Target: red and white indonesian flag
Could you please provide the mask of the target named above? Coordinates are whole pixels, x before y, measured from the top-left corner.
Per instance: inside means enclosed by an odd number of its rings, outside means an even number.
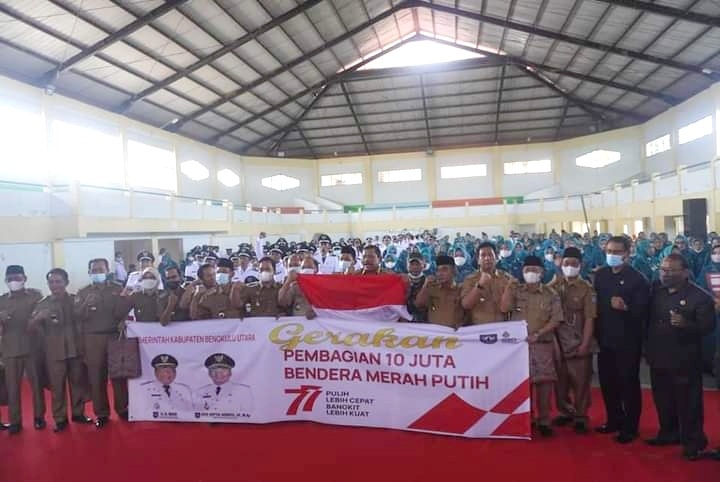
[[[349,320],[397,321],[398,318],[411,319],[406,307],[406,289],[404,281],[400,276],[387,274],[374,276],[332,275],[298,275],[298,283],[304,295],[318,316]]]

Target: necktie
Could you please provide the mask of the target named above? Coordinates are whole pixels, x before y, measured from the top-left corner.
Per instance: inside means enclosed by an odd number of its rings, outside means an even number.
[[[216,389],[216,396],[219,395],[220,391],[221,391],[221,387],[219,386],[217,386]]]
[[[322,262],[324,265],[326,257],[326,256],[322,256]]]
[[[168,397],[170,397],[170,386],[168,385],[163,385],[164,390]]]

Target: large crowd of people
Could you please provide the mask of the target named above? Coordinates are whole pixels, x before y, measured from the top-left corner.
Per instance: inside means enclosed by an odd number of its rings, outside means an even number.
[[[511,233],[508,238],[457,234],[454,238],[428,231],[334,240],[321,233],[308,242],[288,242],[281,237],[271,244],[262,232],[255,241],[221,252],[218,246],[195,246],[179,264],[163,251],[158,258],[146,250],[137,255],[137,269],[126,269],[120,252],[112,265],[105,258],[88,261],[89,285],[74,294],[67,293],[68,273],[58,267],[47,273],[48,298],[25,286],[27,279],[21,265],[8,266],[6,277],[9,292],[0,298],[1,346],[10,423],[1,427],[16,435],[21,431],[21,381],[25,372],[32,388],[35,429],[46,428],[43,386],[51,388],[55,432],[63,432],[68,426],[66,386],[70,387],[71,421],[104,427],[109,421],[107,362],[108,342],[124,329],[126,321],[168,323],[224,318],[304,316],[310,319],[316,315],[297,284],[298,275],[401,276],[406,285],[408,319],[399,322],[434,323],[453,327],[516,320],[527,321],[535,427],[540,436],[553,436],[555,426],[571,425],[577,433],[589,433],[588,411],[595,354],[607,419],[594,431],[614,435],[618,443],[631,443],[638,437],[638,424],[642,408],[639,369],[643,356],[650,365],[653,394],[660,425],[657,435],[646,441],[651,446],[680,445],[686,459],[720,458],[717,452],[705,452],[708,442],[703,429],[703,370],[718,375],[716,317],[720,304],[720,237],[711,232],[707,239],[678,236],[671,242],[664,233],[639,234],[635,237],[551,232],[547,235]],[[127,381],[113,378],[113,409],[127,421]],[[84,415],[85,400],[92,400],[95,421]],[[551,419],[553,394],[558,415]]]

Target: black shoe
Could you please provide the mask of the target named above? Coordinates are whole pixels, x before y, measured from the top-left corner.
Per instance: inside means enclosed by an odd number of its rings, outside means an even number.
[[[63,421],[61,422],[57,422],[55,428],[52,430],[56,433],[58,433],[62,432],[67,429],[68,425],[68,423],[67,421]]]
[[[8,428],[8,432],[10,435],[14,435],[19,433],[22,429],[22,426],[19,424],[10,424]]]
[[[118,413],[119,418],[125,421],[127,421],[129,420],[129,416],[128,412],[121,412],[123,413]]]
[[[109,422],[109,418],[107,417],[97,417],[97,419],[95,421],[95,427],[99,429],[105,426]]]
[[[645,443],[651,446],[661,446],[680,445],[680,440],[676,437],[661,437],[660,436],[645,440]]]
[[[34,419],[34,428],[37,430],[41,430],[45,429],[47,425],[45,420],[41,418],[36,418],[38,419]]]
[[[572,417],[565,415],[560,415],[558,416],[552,420],[552,425],[555,426],[565,426],[569,425],[572,421]]]
[[[588,431],[587,423],[583,421],[576,421],[574,425],[574,431],[578,434],[587,434],[589,430]]]
[[[683,456],[686,460],[691,461],[696,461],[700,459],[701,458],[701,454],[699,450],[695,449],[684,449],[683,452]]]
[[[598,427],[594,430],[598,433],[605,434],[609,434],[619,432],[619,429],[617,428],[613,425],[607,424],[605,424]]]
[[[9,429],[10,428],[10,424],[0,423],[0,431],[4,431]]]
[[[549,437],[553,436],[554,432],[553,432],[552,428],[546,425],[538,425],[537,430],[538,428],[538,431],[542,437]]]
[[[628,433],[622,432],[617,436],[616,435],[615,439],[618,443],[622,444],[626,444],[630,443],[635,440],[639,436],[638,433]]]
[[[707,457],[710,459],[718,461],[720,461],[720,448],[719,448],[715,450],[708,453],[707,452]]]
[[[71,420],[72,420],[73,423],[88,424],[92,424],[93,420],[90,418],[84,415],[81,415],[77,416],[72,416]]]

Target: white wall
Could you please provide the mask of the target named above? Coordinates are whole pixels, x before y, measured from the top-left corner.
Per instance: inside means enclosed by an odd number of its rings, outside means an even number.
[[[625,180],[643,172],[642,151],[644,145],[638,136],[640,131],[632,130],[624,130],[622,135],[604,136],[599,138],[591,144],[578,142],[564,148],[559,148],[559,159],[555,166],[560,170],[560,182],[562,190],[566,194],[583,193],[614,185],[612,184]],[[621,153],[620,161],[601,168],[580,167],[576,165],[576,158],[595,150],[601,150],[616,151]]]
[[[436,168],[436,199],[444,200],[494,197],[493,178],[494,170],[498,168],[493,163],[492,153],[488,151],[471,154],[464,151],[440,151],[435,154]],[[441,179],[441,168],[444,166],[467,165],[470,164],[487,164],[487,176],[464,179]]]
[[[546,187],[554,183],[555,176],[554,171],[559,168],[559,164],[558,160],[553,158],[553,151],[551,145],[528,145],[526,146],[514,147],[501,150],[500,165],[496,168],[503,169],[504,162],[528,161],[546,159],[552,159],[552,172],[548,173],[527,174],[515,175],[505,175],[503,170],[502,183],[502,196],[520,196]]]
[[[286,161],[280,165],[278,160],[272,159],[273,167],[266,167],[262,165],[246,164],[244,169],[245,177],[245,195],[246,202],[258,207],[277,206],[293,206],[295,198],[312,199],[315,195],[315,183],[320,181],[315,179],[315,170],[310,168],[293,166],[292,161]],[[301,180],[299,188],[282,191],[277,191],[260,185],[263,178],[282,174]]]
[[[337,186],[319,187],[320,196],[336,202],[342,205],[357,205],[366,203],[366,197],[365,182],[370,182],[365,172],[364,165],[362,162],[346,162],[340,161],[332,164],[326,163],[320,163],[319,168],[319,176],[335,174],[355,173],[360,172],[363,176],[363,184],[357,185]]]
[[[400,161],[396,158],[372,158],[373,203],[378,204],[385,204],[409,202],[420,202],[429,201],[428,188],[428,176],[433,174],[428,172],[425,153],[418,153],[416,157]],[[422,181],[394,183],[382,183],[378,182],[378,175],[379,171],[414,169],[417,168],[422,169]]]
[[[50,182],[48,164],[51,159],[52,136],[44,131],[55,118],[88,125],[93,128],[120,133],[127,138],[138,139],[175,150],[178,163],[178,195],[202,199],[226,200],[239,204],[249,203],[258,206],[286,206],[299,204],[298,199],[314,200],[318,194],[341,204],[384,204],[423,203],[434,200],[523,195],[559,185],[563,194],[598,190],[642,172],[647,174],[675,170],[678,166],[710,161],[717,155],[719,140],[717,133],[681,146],[677,142],[677,129],[720,109],[720,83],[641,126],[553,143],[437,151],[430,157],[424,152],[315,161],[290,159],[241,157],[58,95],[47,96],[39,89],[0,76],[0,113],[4,106],[21,107],[37,114],[40,121],[38,132],[12,153],[3,152],[3,160],[0,164],[0,180]],[[77,208],[82,216],[135,217],[139,212],[121,193],[83,191]],[[26,196],[13,194],[14,198],[4,204],[1,215],[34,215],[47,210],[47,198],[34,193]],[[575,157],[595,149],[620,150],[623,159],[618,163],[599,170],[575,167]],[[553,162],[553,173],[518,175],[502,175],[502,162],[535,160],[549,157]],[[488,163],[488,175],[484,178],[445,180],[439,178],[439,170],[444,165],[469,164],[479,162]],[[365,185],[319,188],[319,175],[343,172],[363,172],[372,189]],[[380,184],[377,180],[378,170],[423,168],[423,180],[419,182]],[[300,188],[281,192],[262,187],[261,178],[283,173],[300,179]],[[210,170],[209,179],[193,182],[179,172],[179,163],[191,159],[198,160]],[[666,133],[672,134],[672,150],[648,159],[644,158],[644,143]],[[203,211],[211,211],[211,217],[222,220],[223,214],[220,209],[201,209],[196,205],[177,201],[175,216],[184,219],[201,219]],[[217,171],[228,167],[242,178],[239,186],[228,188],[216,181]],[[148,208],[143,217],[165,217],[168,213],[168,205],[144,198]],[[13,141],[0,129],[0,145],[9,146]],[[67,181],[62,174],[55,181]],[[107,182],[114,185],[116,179]]]

